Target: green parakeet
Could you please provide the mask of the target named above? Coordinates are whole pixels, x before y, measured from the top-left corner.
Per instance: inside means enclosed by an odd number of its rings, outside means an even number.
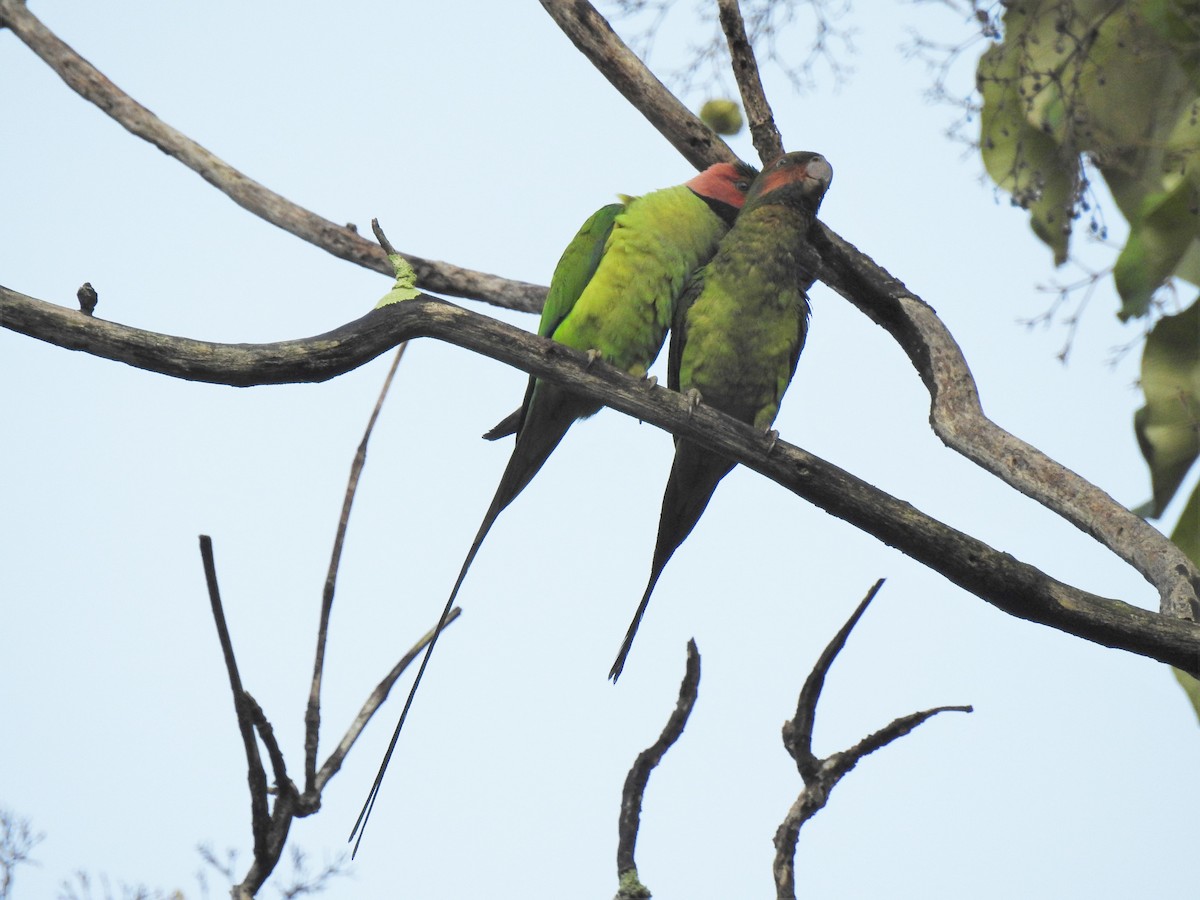
[[[809,307],[806,291],[813,279],[796,257],[832,178],[832,168],[820,153],[796,152],[781,156],[758,176],[747,195],[744,208],[711,261],[696,274],[677,307],[669,353],[669,386],[767,432],[775,419],[781,399],[793,375],[806,336]],[[676,454],[665,492],[649,582],[609,676],[615,681],[620,675],[653,590],[668,560],[697,524],[719,481],[735,466],[732,461],[683,439],[676,439]]]
[[[741,164],[717,163],[686,183],[603,207],[590,217],[564,251],[552,278],[537,333],[574,348],[591,353],[632,374],[643,376],[660,351],[677,302],[694,271],[709,260],[738,213],[756,171]],[[595,414],[602,405],[554,384],[531,378],[521,408],[487,435],[493,439],[516,431],[516,444],[496,492],[467,555],[411,689],[363,815],[368,814],[399,733],[441,629],[477,552],[497,517],[535,476],[575,420]]]

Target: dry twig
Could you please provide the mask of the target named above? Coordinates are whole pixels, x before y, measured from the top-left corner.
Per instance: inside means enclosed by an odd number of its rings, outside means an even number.
[[[824,807],[833,788],[862,758],[910,732],[923,722],[942,711],[973,712],[972,706],[944,706],[900,717],[847,750],[820,759],[812,752],[812,739],[817,705],[828,671],[858,621],[883,584],[881,578],[870,590],[851,616],[818,658],[799,695],[795,717],[783,725],[783,743],[795,762],[805,785],[775,834],[776,852],[773,869],[779,900],[796,897],[794,859],[800,829],[806,821]]]
[[[697,699],[700,675],[700,657],[694,640],[688,640],[685,674],[680,686],[677,703],[658,739],[649,747],[639,754],[628,774],[624,785],[619,820],[619,839],[617,855],[617,873],[619,886],[617,900],[637,900],[651,896],[649,892],[640,882],[637,872],[635,852],[644,793],[651,773],[666,753],[682,734]]]

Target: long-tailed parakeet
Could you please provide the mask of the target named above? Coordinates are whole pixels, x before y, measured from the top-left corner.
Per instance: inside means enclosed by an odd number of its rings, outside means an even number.
[[[832,168],[820,153],[798,152],[782,155],[755,179],[739,216],[711,261],[697,272],[676,309],[669,355],[669,386],[767,432],[775,419],[781,399],[793,375],[806,336],[809,305],[806,292],[813,279],[797,256],[832,178]],[[665,492],[649,582],[609,677],[618,679],[653,590],[668,560],[697,524],[719,481],[735,466],[731,460],[683,439],[676,439],[676,454]]]

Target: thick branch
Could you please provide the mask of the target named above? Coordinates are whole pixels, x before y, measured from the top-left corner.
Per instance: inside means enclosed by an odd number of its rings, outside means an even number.
[[[52,343],[179,378],[240,386],[327,380],[361,365],[406,339],[433,337],[488,356],[557,383],[735,459],[836,516],[893,546],[1006,612],[1099,643],[1160,660],[1193,673],[1200,673],[1200,627],[1068,586],[970,536],[949,527],[837,467],[780,440],[770,452],[759,431],[703,405],[692,413],[686,399],[660,386],[648,391],[645,383],[600,362],[588,368],[586,355],[446,302],[427,298],[392,305],[315,338],[258,345],[229,345],[172,337],[122,326],[39,301],[0,286],[0,326]]]
[[[389,276],[394,275],[381,248],[349,227],[338,225],[290,201],[245,175],[160,119],[120,89],[46,27],[20,0],[0,0],[0,25],[7,27],[79,94],[133,133],[187,166],[242,207],[282,229],[338,257]],[[424,290],[482,300],[501,307],[534,312],[539,311],[545,296],[545,288],[463,268],[447,263],[404,254],[417,272],[418,283]]]
[[[908,354],[931,395],[930,421],[935,433],[947,445],[1098,540],[1141,573],[1160,593],[1160,612],[1192,620],[1200,613],[1200,570],[1162,534],[1097,487],[991,421],[983,413],[974,379],[957,343],[932,308],[864,254],[820,223],[811,235],[821,258],[817,276],[887,330]]]
[[[982,412],[974,380],[958,345],[933,310],[881,267],[819,222],[811,235],[821,259],[812,261],[817,277],[886,329],[904,349],[931,394],[931,423],[937,436],[947,445],[1097,539],[1141,573],[1160,593],[1160,611],[1181,618],[1200,618],[1200,570],[1171,542],[1104,492],[992,423]],[[585,0],[542,1],[557,23],[602,72],[645,68]],[[674,97],[647,71],[639,78],[632,72],[610,80],[682,153],[691,133],[690,114],[664,115]],[[699,168],[730,158],[727,146],[694,147],[698,155],[683,154]],[[608,37],[601,50],[592,51],[579,40],[585,22],[587,33],[604,30]]]
[[[737,157],[724,141],[674,96],[615,33],[605,18],[586,0],[541,0],[543,7],[580,51],[647,120],[698,170],[718,162],[735,162]]]

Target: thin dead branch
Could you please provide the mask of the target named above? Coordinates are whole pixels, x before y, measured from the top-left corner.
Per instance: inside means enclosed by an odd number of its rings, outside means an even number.
[[[251,871],[257,873],[262,871],[270,854],[271,838],[270,832],[271,820],[268,803],[266,778],[256,739],[251,702],[242,685],[221,601],[211,538],[206,535],[200,535],[200,549],[212,611],[233,696],[236,716],[246,755],[251,802],[251,821],[254,863]],[[270,872],[269,867],[256,884],[250,877],[234,888],[234,896],[253,897]]]
[[[799,694],[795,716],[784,724],[782,731],[784,745],[794,760],[805,785],[777,830],[774,841],[776,849],[773,870],[779,900],[796,900],[794,858],[800,830],[804,823],[826,805],[832,789],[862,758],[910,732],[932,716],[945,711],[973,712],[972,706],[944,706],[911,714],[897,719],[849,749],[821,759],[812,751],[812,740],[817,706],[827,673],[851,632],[884,583],[881,578],[873,586],[846,623],[822,652]]]
[[[323,592],[312,681],[305,719],[305,794],[316,792],[316,763],[318,750],[320,717],[320,696],[329,626],[339,567],[350,515],[360,476],[365,464],[369,441],[387,395],[407,345],[403,343],[398,347],[353,460],[343,503]]]
[[[697,700],[700,675],[700,657],[694,640],[689,640],[684,678],[681,683],[677,703],[658,739],[639,754],[628,774],[624,784],[619,821],[619,839],[617,855],[617,872],[619,887],[616,900],[633,900],[650,896],[649,892],[640,882],[637,872],[635,852],[644,794],[651,773],[669,749],[681,736]]]

